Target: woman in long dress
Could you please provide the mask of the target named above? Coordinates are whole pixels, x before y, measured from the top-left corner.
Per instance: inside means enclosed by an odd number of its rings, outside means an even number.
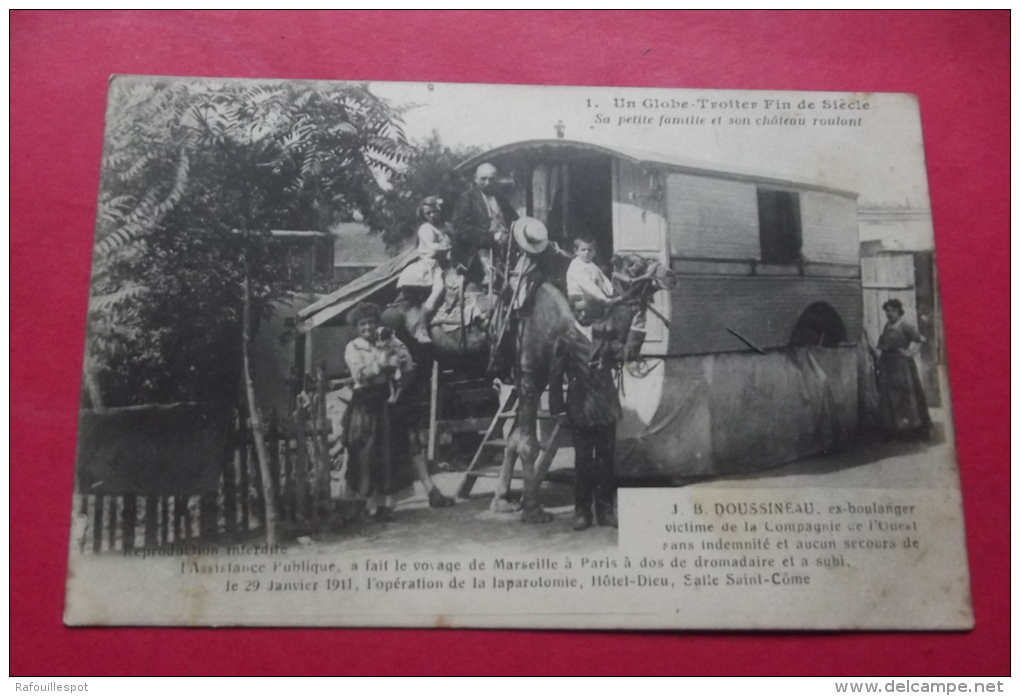
[[[381,521],[392,520],[393,509],[398,501],[411,496],[416,475],[411,456],[410,430],[395,404],[392,383],[398,373],[406,380],[414,368],[410,355],[400,342],[392,338],[382,345],[377,338],[380,309],[372,303],[362,303],[350,311],[349,322],[357,327],[358,336],[347,344],[344,357],[353,379],[352,397],[342,419],[342,442],[348,453],[346,476],[348,496],[365,502],[367,511]]]
[[[931,420],[914,357],[924,341],[917,328],[905,320],[903,306],[899,300],[891,299],[882,305],[888,321],[878,341],[878,365],[879,415],[882,428],[890,434],[921,437],[930,436]]]

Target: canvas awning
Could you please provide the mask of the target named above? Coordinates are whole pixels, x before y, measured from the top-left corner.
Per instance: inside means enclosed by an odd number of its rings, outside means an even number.
[[[311,304],[298,312],[295,330],[296,334],[303,334],[341,315],[358,303],[368,299],[380,290],[396,283],[401,271],[417,258],[417,248],[412,247],[399,255],[382,263],[370,271],[332,293]]]

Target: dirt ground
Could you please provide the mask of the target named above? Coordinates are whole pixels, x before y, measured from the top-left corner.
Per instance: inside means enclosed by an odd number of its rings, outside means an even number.
[[[595,526],[583,532],[572,531],[573,505],[573,485],[555,481],[568,472],[559,461],[572,461],[572,450],[558,453],[555,465],[561,471],[543,485],[542,498],[544,508],[555,516],[549,524],[523,524],[520,513],[496,513],[489,510],[496,479],[479,478],[469,499],[458,499],[452,508],[430,509],[423,487],[417,483],[414,497],[397,505],[392,522],[349,523],[310,542],[327,552],[370,550],[381,554],[405,552],[409,549],[433,549],[446,555],[475,552],[481,547],[501,550],[510,553],[525,552],[542,554],[560,551],[581,552],[615,546],[618,530]],[[454,495],[463,477],[461,472],[435,474],[434,481],[445,494]],[[514,490],[520,490],[521,482],[515,481]]]

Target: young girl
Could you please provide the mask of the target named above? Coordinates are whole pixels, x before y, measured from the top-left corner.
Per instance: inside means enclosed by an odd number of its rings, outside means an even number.
[[[451,247],[450,227],[442,220],[442,199],[430,195],[422,200],[418,209],[418,216],[422,223],[418,230],[418,259],[403,270],[398,279],[397,288],[418,288],[429,293],[421,307],[427,315],[433,313],[437,307],[444,289],[443,270],[447,263]]]
[[[391,378],[399,372],[406,381],[414,367],[406,347],[392,336],[382,348],[377,344],[380,310],[375,304],[361,303],[350,312],[349,322],[357,327],[358,336],[347,344],[344,357],[353,379],[353,387],[351,401],[343,416],[341,440],[348,452],[346,479],[349,494],[366,502],[368,512],[374,511],[377,521],[392,519],[392,511],[397,501],[412,495],[415,473],[411,456],[410,429],[398,416],[391,399]]]

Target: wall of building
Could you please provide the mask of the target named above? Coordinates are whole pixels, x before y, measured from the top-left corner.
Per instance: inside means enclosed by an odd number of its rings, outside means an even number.
[[[679,278],[672,292],[672,307],[669,352],[682,354],[739,351],[749,348],[727,329],[732,329],[764,349],[788,345],[794,327],[803,311],[813,303],[824,302],[832,306],[843,320],[849,342],[857,341],[861,330],[862,303],[860,282],[855,279],[812,278],[797,276],[760,276],[684,275]]]
[[[671,256],[676,257],[722,259],[761,259],[757,184],[695,175],[668,174],[666,198]],[[801,220],[802,243],[801,254],[804,262],[856,264],[858,256],[857,207],[854,199],[842,195],[818,191],[798,191]]]
[[[667,178],[666,201],[671,256],[690,258],[741,259],[760,259],[760,248],[758,208],[756,186],[750,183],[683,174],[669,174]]]
[[[311,304],[309,296],[302,294],[275,305],[273,317],[262,322],[253,340],[251,353],[253,377],[259,410],[267,417],[275,410],[278,416],[287,417],[292,406],[292,386],[290,382],[294,375],[297,348],[294,340],[281,341],[281,337],[289,332],[289,324],[296,316],[298,311]],[[319,364],[325,363],[327,375],[337,375],[348,371],[342,356],[347,342],[356,335],[356,329],[347,326],[333,327],[325,326],[316,328],[312,333],[311,368],[316,369]]]
[[[802,231],[802,256],[805,261],[823,263],[857,264],[859,256],[859,243],[857,209],[856,200],[847,197],[829,193],[813,191],[804,191],[799,194]]]

